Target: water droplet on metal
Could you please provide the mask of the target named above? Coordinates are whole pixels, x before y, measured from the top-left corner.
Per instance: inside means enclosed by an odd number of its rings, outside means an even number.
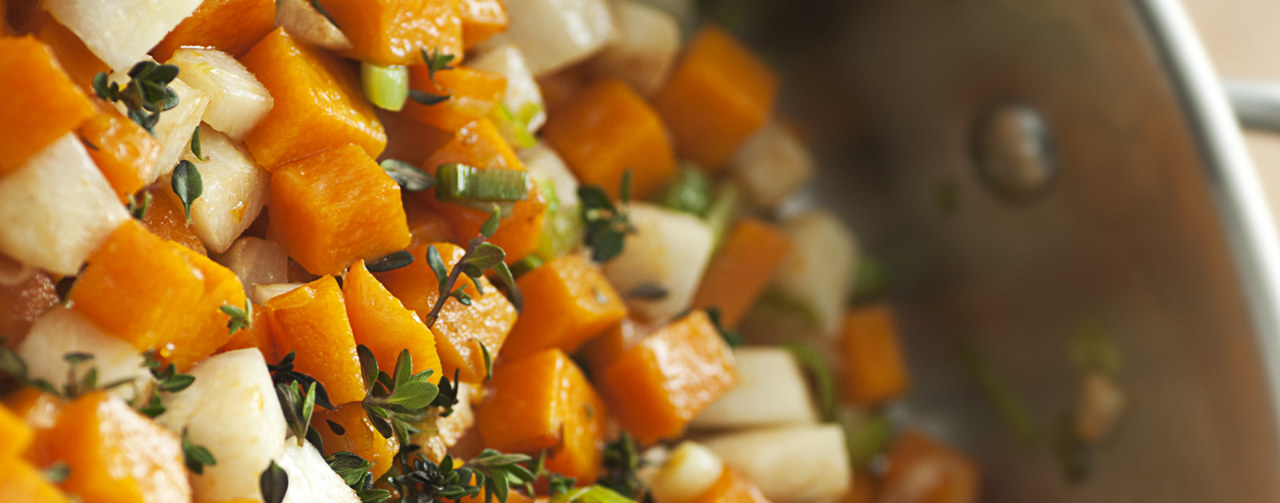
[[[1041,114],[1034,109],[1023,105],[999,105],[989,109],[979,117],[973,132],[972,144],[977,170],[988,186],[1004,197],[1017,201],[1029,201],[1046,193],[1057,176],[1058,166],[1051,133]]]

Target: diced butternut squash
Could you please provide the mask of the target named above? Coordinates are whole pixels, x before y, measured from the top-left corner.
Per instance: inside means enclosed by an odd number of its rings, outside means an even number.
[[[162,41],[151,50],[151,55],[158,61],[167,61],[178,48],[186,46],[212,48],[237,56],[245,54],[257,42],[269,33],[275,24],[275,2],[271,0],[204,0],[196,10],[168,33]]]
[[[0,80],[0,93],[8,97],[8,104],[0,110],[0,176],[9,173],[24,165],[29,158],[41,151],[95,113],[95,109],[85,93],[74,83],[61,66],[49,46],[33,37],[28,37],[0,39],[0,75],[7,76]]]
[[[271,299],[265,305],[277,352],[281,355],[296,352],[295,367],[298,371],[314,377],[324,385],[332,402],[337,405],[363,400],[366,396],[354,339],[341,290],[332,276],[326,276]]]
[[[410,247],[414,247],[435,242],[447,242],[455,239],[455,233],[450,223],[436,211],[432,209],[424,202],[417,198],[405,198],[404,203],[409,230],[412,237]]]
[[[508,18],[506,9],[502,0],[462,0],[460,8],[462,36],[464,48],[469,49],[492,36],[505,30],[508,24]]]
[[[392,467],[394,457],[400,448],[398,439],[394,435],[385,438],[376,430],[361,403],[349,403],[331,411],[319,407],[315,412],[312,424],[322,438],[326,456],[342,451],[351,452],[375,464],[371,470],[373,478],[377,480]]]
[[[626,305],[604,276],[599,267],[582,254],[568,254],[548,262],[519,278],[517,285],[525,299],[524,308],[509,337],[503,353],[504,358],[519,359],[536,351],[556,347],[570,354],[588,339],[619,323],[626,315]]]
[[[289,256],[313,274],[339,274],[355,261],[364,258],[375,258],[403,249],[409,244],[410,238],[400,198],[400,187],[360,147],[349,144],[276,167],[270,185],[270,217],[268,234],[274,237]]]
[[[429,53],[438,48],[442,54],[454,54],[460,59],[463,55],[462,25],[459,0],[325,0],[322,4],[342,31],[350,40],[354,48],[349,53],[357,59],[383,65],[402,65],[421,62],[420,49],[426,49]]]
[[[377,157],[386,146],[386,133],[378,121],[372,105],[362,96],[353,67],[336,57],[306,46],[278,27],[252,47],[240,60],[268,90],[274,101],[273,108],[246,137],[245,144],[260,165],[271,172],[278,165],[348,143],[359,145],[371,157]]]
[[[411,88],[439,96],[449,95],[449,99],[434,105],[424,105],[411,100],[406,104],[403,114],[418,121],[446,131],[454,131],[487,115],[502,98],[506,88],[506,78],[497,73],[460,66],[436,72],[433,80],[424,64],[409,66]]]
[[[389,371],[394,368],[401,352],[407,349],[412,358],[414,374],[431,370],[431,382],[439,382],[442,372],[440,360],[435,347],[435,336],[414,311],[408,309],[367,270],[363,261],[357,261],[349,270],[344,280],[343,289],[348,315],[356,343],[369,347],[378,362],[380,368]]]
[[[719,251],[712,260],[703,276],[693,301],[693,307],[704,309],[714,307],[720,309],[721,321],[727,327],[735,326],[764,290],[790,248],[790,240],[786,235],[772,226],[759,220],[748,218],[738,221]]]
[[[400,113],[377,109],[377,116],[386,131],[388,138],[387,148],[382,154],[381,159],[395,159],[407,162],[413,165],[420,165],[434,152],[450,141],[454,136],[453,132],[446,132],[409,118]]]
[[[186,222],[183,208],[166,192],[171,192],[171,187],[157,187],[147,190],[153,194],[151,203],[142,221],[143,226],[156,235],[163,239],[176,242],[197,253],[204,254],[208,253],[203,242],[196,233],[194,227]],[[144,196],[140,194],[136,199],[139,204]]]
[[[88,153],[122,201],[150,183],[148,179],[159,159],[161,148],[159,142],[146,130],[122,114],[114,107],[100,100],[95,100],[97,113],[79,126],[77,133],[87,148]]]
[[[270,331],[270,324],[266,318],[266,310],[261,306],[255,305],[251,325],[234,333],[228,341],[215,352],[222,353],[240,349],[257,348],[267,362],[278,362],[282,356],[277,354],[274,339]]]
[[[582,183],[599,186],[616,199],[623,174],[629,168],[632,172],[632,197],[645,198],[661,188],[675,172],[676,162],[662,119],[644,99],[624,83],[614,78],[605,78],[594,83],[573,100],[551,114],[543,133],[547,140],[562,156]]]
[[[853,404],[866,407],[877,405],[905,393],[909,386],[909,373],[902,354],[896,323],[889,307],[883,303],[852,310],[846,313],[841,340],[841,352],[845,377],[840,387],[844,399]]]
[[[623,427],[632,433],[640,443],[645,444],[679,435],[688,422],[704,408],[735,385],[737,381],[736,366],[731,351],[704,311],[695,311],[664,327],[618,357],[598,378],[602,393]]]
[[[480,296],[471,281],[463,275],[453,287],[465,287],[465,292],[472,297],[472,306],[465,306],[455,300],[447,300],[431,328],[436,338],[436,348],[446,376],[452,377],[456,369],[462,382],[477,383],[484,379],[486,370],[481,344],[493,356],[498,355],[517,317],[516,308],[486,279],[481,277],[480,284],[486,294]],[[427,246],[435,246],[448,270],[452,269],[464,254],[464,249],[449,243],[435,243],[411,248],[415,260],[411,265],[377,275],[383,284],[410,309],[416,311],[421,318],[426,319],[438,297],[438,280],[426,261]]]
[[[56,424],[60,411],[66,405],[67,401],[60,397],[33,387],[25,386],[3,397],[3,405],[22,420],[26,425],[37,431],[52,428]],[[42,456],[39,452],[39,444],[28,444],[28,449],[24,455],[30,460],[38,461]]]
[[[22,459],[16,458],[0,459],[0,494],[8,501],[28,503],[71,503],[70,499],[55,486],[44,478],[43,474],[33,466]]]
[[[512,148],[506,143],[495,124],[485,117],[456,131],[451,139],[426,159],[422,166],[424,170],[433,173],[439,165],[450,163],[461,163],[483,169],[498,169],[525,170],[523,164]]]
[[[541,449],[554,449],[547,462],[548,469],[581,480],[594,480],[598,475],[602,457],[601,448],[606,421],[604,404],[584,375],[564,352],[553,348],[511,362],[497,369],[491,382],[493,391],[477,413],[477,426],[487,446],[503,451],[535,452]]]
[[[243,287],[238,278],[232,271],[206,257],[170,242],[171,247],[184,257],[192,268],[196,270],[203,281],[203,292],[196,302],[185,307],[186,313],[179,329],[158,346],[157,355],[166,361],[175,363],[179,370],[184,370],[210,355],[230,340],[231,336],[228,325],[231,316],[221,311],[221,306],[231,306],[243,309],[246,304],[246,297]]]
[[[581,358],[591,375],[599,375],[620,356],[637,344],[648,334],[658,328],[651,325],[643,325],[630,318],[625,318],[581,346],[576,355]]]
[[[81,396],[66,406],[52,429],[38,436],[46,462],[63,461],[70,467],[69,475],[61,487],[87,501],[109,503],[159,503],[191,500],[191,489],[187,478],[181,441],[177,436],[135,411],[125,402],[100,391]]]
[[[28,279],[14,285],[0,285],[0,338],[5,339],[4,346],[13,347],[20,342],[40,314],[58,302],[58,296],[55,290],[55,283],[47,273],[37,272]]]
[[[666,86],[654,98],[654,105],[672,131],[680,157],[695,161],[706,170],[717,172],[750,135],[764,124],[771,114],[778,90],[778,77],[745,47],[724,30],[713,25],[702,29],[689,44]]]
[[[26,424],[24,420],[6,407],[0,406],[0,438],[6,439],[4,443],[0,445],[0,461],[20,456],[32,442],[34,434],[30,426]]]
[[[975,464],[964,455],[916,431],[907,431],[896,440],[889,456],[888,469],[882,481],[879,501],[909,501],[923,503],[972,503],[978,500],[979,475]]]
[[[98,72],[110,72],[110,68],[87,48],[80,38],[45,12],[38,9],[25,26],[25,31],[49,45],[57,57],[59,63],[75,83],[88,93],[92,88],[92,79]]]
[[[691,503],[768,503],[769,501],[752,481],[737,471],[726,466],[723,470],[721,475],[712,487],[694,499]]]

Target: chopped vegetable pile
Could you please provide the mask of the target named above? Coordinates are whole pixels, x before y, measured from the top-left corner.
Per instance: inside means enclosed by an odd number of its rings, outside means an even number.
[[[883,410],[909,391],[910,379],[891,309],[854,280],[867,264],[850,229],[825,210],[779,212],[816,171],[800,131],[774,112],[779,77],[733,35],[713,24],[681,33],[690,20],[643,0],[0,0],[0,166],[0,501],[42,503],[497,501],[711,503],[815,501],[975,502],[978,476],[971,460],[920,431],[889,420]]]

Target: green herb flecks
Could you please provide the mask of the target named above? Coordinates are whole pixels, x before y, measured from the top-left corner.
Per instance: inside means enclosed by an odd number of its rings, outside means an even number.
[[[203,473],[204,466],[211,466],[216,465],[216,460],[212,454],[207,448],[191,443],[185,429],[182,436],[182,447],[184,455],[184,462],[188,470],[192,473],[199,475]]]
[[[434,83],[434,76],[437,71],[452,69],[453,67],[448,65],[456,58],[451,54],[442,54],[437,46],[429,55],[425,49],[420,49],[421,56],[427,67],[429,79]],[[415,89],[409,90],[409,97],[417,102],[427,106],[438,104],[451,98],[451,94],[438,95]]]
[[[349,451],[341,451],[325,457],[328,464],[343,480],[345,484],[352,488],[361,499],[362,503],[381,503],[391,499],[391,493],[384,489],[376,489],[372,487],[374,481],[371,470],[375,464]]]
[[[229,333],[234,334],[240,330],[248,328],[252,326],[252,320],[253,316],[252,303],[246,299],[244,308],[225,304],[220,307],[220,311],[230,317],[227,323]]]
[[[406,251],[402,250],[387,255],[367,263],[366,268],[369,272],[378,273],[399,269],[410,265],[414,260],[413,255]]]
[[[127,196],[127,208],[132,217],[137,220],[141,221],[145,218],[153,199],[152,194],[148,191],[142,191],[140,201],[137,194],[131,194]]]
[[[200,161],[207,161],[208,159],[203,156],[200,137],[202,127],[198,126],[194,130],[190,142],[190,149],[193,155]]]
[[[362,403],[369,420],[383,437],[390,438],[394,435],[402,445],[409,445],[409,436],[420,431],[414,425],[425,418],[427,410],[435,400],[439,392],[438,387],[430,382],[431,370],[413,373],[412,357],[408,350],[403,350],[398,356],[394,370],[389,374],[378,369],[378,363],[371,350],[362,344],[357,349],[362,375],[366,384],[366,397]]]
[[[446,500],[456,501],[465,498],[483,496],[486,502],[496,500],[503,503],[507,501],[512,485],[520,486],[535,480],[535,475],[521,464],[532,460],[529,456],[521,454],[506,454],[490,449],[486,449],[464,466],[455,468],[453,458],[447,454],[438,466],[420,454],[411,461],[401,458],[401,474],[390,477],[391,484],[399,490],[403,502],[430,502]]]
[[[191,205],[203,194],[203,183],[201,174],[194,164],[186,160],[180,160],[171,175],[171,188],[183,204],[185,220],[189,225],[191,222]]]
[[[149,61],[143,61],[134,65],[128,72],[130,80],[123,88],[117,83],[109,81],[106,73],[100,72],[93,78],[92,87],[97,97],[112,102],[121,102],[126,106],[126,115],[153,135],[161,112],[169,110],[177,106],[179,99],[178,95],[169,85],[178,76],[179,68],[173,65],[164,65]]]
[[[48,481],[55,484],[59,484],[66,480],[70,474],[70,466],[66,463],[62,461],[56,461],[42,470],[41,475]]]
[[[286,472],[273,461],[260,476],[259,481],[260,492],[263,499],[264,503],[282,503],[287,492],[288,486],[288,476]]]
[[[596,483],[622,495],[637,501],[653,501],[649,489],[637,475],[635,471],[643,465],[636,445],[628,433],[624,430],[616,441],[607,444],[604,454],[605,474],[598,479]]]
[[[592,248],[592,259],[597,262],[605,262],[614,258],[622,252],[627,234],[635,232],[629,221],[628,211],[632,174],[628,168],[622,175],[620,191],[620,204],[615,205],[603,188],[592,185],[583,185],[578,188],[578,194],[581,201],[581,216],[586,228],[584,239],[586,245]]]
[[[496,232],[499,222],[499,210],[495,206],[490,216],[482,226],[479,235],[470,240],[464,253],[451,272],[446,266],[439,252],[433,245],[428,247],[426,258],[429,265],[437,278],[439,295],[424,321],[429,328],[434,324],[447,301],[451,298],[466,306],[470,306],[472,302],[470,295],[465,292],[465,285],[454,288],[461,274],[466,274],[471,280],[478,294],[484,295],[480,281],[485,270],[493,270],[498,283],[506,289],[517,309],[520,309],[522,302],[510,270],[505,263],[505,250],[485,241]]]

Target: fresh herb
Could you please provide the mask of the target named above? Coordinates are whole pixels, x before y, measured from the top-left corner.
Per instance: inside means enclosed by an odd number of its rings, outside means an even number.
[[[665,299],[668,295],[668,290],[660,284],[654,283],[644,283],[627,292],[626,297],[645,300],[651,300],[655,301]]]
[[[204,466],[208,465],[211,466],[216,465],[216,460],[210,451],[204,447],[191,443],[185,429],[182,436],[182,447],[184,455],[184,462],[188,470],[192,473],[199,475],[203,473]]]
[[[70,467],[66,462],[60,461],[56,461],[41,471],[42,476],[48,481],[55,484],[59,484],[66,480],[70,474]]]
[[[443,409],[438,413],[439,417],[447,417],[453,413],[453,407],[459,403],[458,392],[459,394],[459,369],[455,369],[455,374],[452,382],[443,375],[438,385],[439,392],[429,407],[437,407]]]
[[[436,178],[432,175],[407,162],[395,159],[386,159],[380,162],[380,166],[403,190],[411,192],[423,191],[432,188],[436,183]]]
[[[177,392],[187,389],[195,380],[194,376],[177,372],[175,364],[171,363],[165,365],[155,357],[154,351],[148,351],[144,354],[145,364],[155,381],[151,389],[148,400],[139,407],[139,412],[149,417],[154,418],[164,413],[166,410],[161,399],[160,392],[166,392],[170,393]]]
[[[718,307],[708,307],[705,311],[724,341],[731,347],[737,347],[743,345],[743,340],[741,334],[734,330],[730,329],[722,324],[722,313]]]
[[[412,254],[406,251],[402,250],[387,255],[366,264],[367,271],[376,273],[385,272],[401,268],[410,265],[414,260]]]
[[[602,188],[592,185],[583,185],[578,188],[578,194],[581,201],[581,216],[586,228],[584,239],[586,245],[592,248],[592,259],[597,262],[604,262],[612,259],[622,252],[627,234],[636,232],[630,223],[628,211],[632,173],[628,168],[623,174],[620,191],[620,205],[615,205],[608,195]]]
[[[420,49],[421,56],[427,67],[429,79],[434,83],[434,76],[437,71],[452,69],[453,67],[448,65],[456,58],[451,54],[442,54],[437,46],[429,55],[425,49]],[[433,94],[425,91],[414,89],[409,90],[409,97],[415,101],[424,105],[429,106],[437,104],[447,100],[452,97],[451,93],[442,95]]]
[[[186,160],[180,160],[174,169],[171,178],[171,188],[183,204],[186,223],[191,224],[191,205],[203,194],[203,187],[202,176],[194,164]]]
[[[158,121],[161,112],[169,110],[177,106],[179,99],[178,95],[169,85],[178,76],[179,68],[173,65],[164,65],[149,61],[143,61],[134,65],[128,72],[130,80],[123,89],[116,82],[109,82],[106,73],[98,72],[93,79],[92,87],[99,98],[112,102],[121,102],[125,105],[128,117],[141,126],[154,136],[154,128]]]
[[[360,344],[357,349],[362,375],[366,384],[366,397],[362,403],[369,420],[384,438],[396,437],[401,445],[408,445],[410,435],[419,431],[414,425],[425,418],[426,410],[433,403],[439,392],[438,388],[428,380],[432,373],[430,369],[416,374],[412,372],[412,357],[408,350],[402,350],[398,357],[392,374],[379,370],[376,358],[368,347]]]
[[[485,376],[486,380],[491,380],[493,372],[492,358],[491,354],[484,343],[478,340],[476,342],[479,346],[481,350],[485,367]]]
[[[812,346],[801,344],[790,344],[785,347],[790,351],[800,365],[807,370],[815,386],[821,416],[824,421],[831,421],[836,415],[836,400],[835,377],[826,360],[820,352]]]
[[[455,468],[453,458],[447,454],[438,466],[420,454],[409,463],[402,458],[402,474],[390,477],[390,481],[400,492],[402,502],[429,503],[446,500],[457,501],[466,498],[484,496],[486,503],[495,500],[503,503],[507,501],[512,484],[523,485],[535,479],[535,475],[521,464],[532,460],[529,456],[521,454],[506,454],[487,448],[481,454],[471,460],[466,466]]]
[[[310,0],[311,6],[320,14],[331,24],[336,28],[341,28],[339,24],[335,21],[324,7],[320,4],[318,0]]]
[[[326,419],[326,422],[331,431],[336,435],[341,436],[345,435],[345,428],[340,424],[332,420]]]
[[[139,202],[135,194],[131,194],[127,196],[127,208],[133,218],[140,221],[144,219],[151,204],[153,199],[152,195],[149,191],[141,192],[142,196]]]
[[[330,400],[324,386],[311,376],[294,370],[294,361],[296,357],[296,351],[291,351],[277,364],[267,364],[272,375],[273,383],[277,386],[296,381],[303,387],[309,388],[314,383],[316,393],[315,404],[330,410],[337,409]]]
[[[192,134],[190,142],[190,147],[191,151],[196,158],[201,161],[207,161],[207,158],[203,157],[200,138],[201,126],[196,126]]]
[[[555,473],[551,473],[547,475],[548,487],[548,496],[553,498],[559,495],[566,494],[573,488],[576,483],[576,478],[568,477]]]
[[[59,305],[68,308],[72,306],[73,302],[71,298],[71,293],[74,286],[87,267],[88,263],[82,265],[75,275],[63,277],[55,284],[55,292],[59,300]]]
[[[374,481],[371,470],[375,464],[349,451],[341,451],[325,457],[328,464],[342,479],[344,483],[354,490],[361,499],[362,503],[380,503],[391,499],[391,493],[384,489],[376,489],[372,487]]]
[[[96,367],[90,366],[85,370],[80,370],[83,364],[91,362],[94,358],[93,354],[81,352],[67,352],[63,358],[68,365],[66,382],[60,390],[46,379],[30,378],[28,374],[28,367],[19,355],[13,350],[2,345],[4,339],[0,339],[0,371],[23,383],[49,393],[69,400],[99,389],[109,389],[134,382],[132,377],[124,378],[103,385],[98,382],[99,374]]]
[[[598,484],[634,500],[644,502],[653,502],[648,486],[637,476],[636,471],[643,465],[638,450],[633,440],[624,429],[617,440],[607,443],[604,454],[604,460],[605,474],[597,480]]]
[[[445,101],[452,97],[450,95],[438,95],[415,89],[411,89],[409,92],[409,97],[419,103],[428,106],[434,105]]]
[[[286,494],[289,485],[287,473],[273,461],[272,461],[268,468],[260,475],[259,480],[260,492],[264,503],[282,503]]]
[[[316,402],[316,389],[317,383],[312,382],[304,394],[297,381],[292,381],[287,384],[276,384],[275,388],[288,426],[293,433],[300,446],[308,436],[310,429],[310,422]]]
[[[221,312],[222,312],[230,317],[227,323],[228,332],[233,334],[243,329],[251,327],[253,315],[252,304],[247,298],[243,309],[236,306],[225,304],[220,307]]]
[[[95,151],[99,151],[100,147],[92,142],[88,139],[82,135],[78,135],[78,137],[83,144],[88,148]]]
[[[464,254],[458,261],[453,270],[449,271],[434,244],[428,247],[426,258],[438,281],[438,297],[424,321],[429,328],[437,319],[446,302],[451,298],[466,306],[471,306],[471,298],[465,291],[465,285],[453,288],[461,274],[465,274],[471,279],[478,294],[484,295],[480,281],[485,270],[493,270],[498,281],[511,295],[513,304],[520,308],[520,297],[510,270],[505,263],[505,250],[485,241],[496,232],[499,222],[499,212],[496,206],[490,216],[482,226],[479,235],[470,240]]]

